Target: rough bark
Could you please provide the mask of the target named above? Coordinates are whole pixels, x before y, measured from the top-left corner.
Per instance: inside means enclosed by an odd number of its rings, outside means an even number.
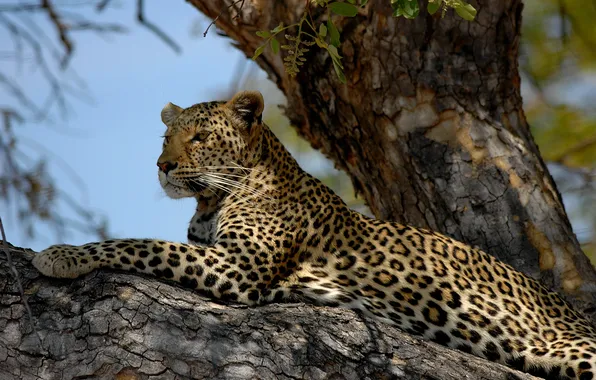
[[[11,250],[12,259],[19,274],[33,315],[33,328],[4,252],[0,251],[0,380],[107,379],[290,379],[297,378],[320,379],[434,379],[457,380],[466,378],[481,379],[532,379],[536,378],[475,357],[409,336],[383,324],[362,318],[351,311],[298,304],[280,304],[254,308],[222,305],[207,301],[193,292],[148,278],[121,273],[99,271],[74,281],[62,281],[41,277],[30,263],[32,251]]]
[[[376,216],[436,230],[483,249],[555,289],[596,306],[596,272],[581,250],[568,220],[559,194],[532,138],[523,112],[517,61],[522,7],[522,0],[480,0],[471,2],[478,10],[477,20],[468,23],[449,11],[445,18],[423,12],[414,20],[391,18],[390,0],[372,0],[356,18],[336,18],[342,30],[341,52],[348,84],[343,86],[335,76],[329,56],[324,50],[313,48],[306,56],[309,60],[294,79],[284,72],[282,58],[268,50],[257,61],[286,95],[288,100],[287,115],[300,134],[321,150],[350,175],[357,191],[361,193]],[[201,11],[213,19],[223,11],[216,23],[248,57],[263,42],[254,31],[272,29],[281,22],[288,26],[298,20],[307,2],[303,0],[253,1],[239,2],[228,11],[231,0],[189,0]],[[317,22],[326,16],[319,14]]]

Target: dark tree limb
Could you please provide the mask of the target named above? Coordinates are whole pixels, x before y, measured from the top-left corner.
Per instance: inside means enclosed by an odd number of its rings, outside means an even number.
[[[100,271],[74,281],[63,281],[41,277],[30,263],[32,251],[11,248],[12,260],[21,278],[33,316],[33,323],[42,339],[41,345],[25,311],[18,286],[8,265],[4,252],[0,252],[0,378],[4,380],[43,379],[219,379],[290,379],[297,378],[320,379],[432,379],[459,380],[468,378],[492,380],[501,379],[536,379],[530,376],[487,361],[404,334],[391,327],[361,317],[351,311],[300,304],[278,304],[254,308],[235,305],[228,306],[207,301],[190,291],[149,278],[126,274]]]

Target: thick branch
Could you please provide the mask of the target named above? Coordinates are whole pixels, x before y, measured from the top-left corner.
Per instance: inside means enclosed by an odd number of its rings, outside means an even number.
[[[30,264],[31,251],[12,250],[12,258],[21,277],[33,313],[34,323],[42,339],[41,345],[28,320],[17,285],[7,263],[4,253],[0,253],[0,376],[3,380],[22,379],[74,379],[78,378],[111,379],[126,373],[134,378],[186,379],[258,378],[262,379],[327,378],[359,379],[365,378],[420,379],[535,379],[530,376],[484,360],[403,334],[393,328],[362,318],[350,311],[299,304],[280,304],[254,308],[239,306],[226,306],[205,301],[192,292],[147,278],[120,273],[97,272],[76,281],[60,281],[41,277]]]

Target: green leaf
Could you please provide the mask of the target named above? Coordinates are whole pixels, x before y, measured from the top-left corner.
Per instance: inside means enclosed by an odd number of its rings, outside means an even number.
[[[343,66],[341,63],[341,59],[342,59],[338,52],[336,47],[332,45],[329,45],[327,49],[331,57],[334,69],[340,81],[345,84],[346,83],[346,79],[343,70]]]
[[[369,0],[363,0],[360,2],[360,6],[363,7],[367,4]]]
[[[283,23],[279,22],[281,23],[275,28],[271,31],[274,34],[278,33],[282,30],[284,26],[283,27]]]
[[[331,19],[327,19],[327,28],[329,32],[330,40],[331,45],[335,46],[336,48],[340,46],[340,35],[338,30],[334,24],[333,23]]]
[[[329,45],[327,49],[333,62],[342,68],[343,68],[343,64],[342,66],[341,61],[342,57],[339,54],[337,48],[331,45]]]
[[[455,8],[455,10],[459,16],[468,21],[473,21],[477,13],[476,9],[472,6],[469,4],[462,4],[462,5]]]
[[[349,3],[354,4],[357,2],[354,0],[348,0]]]
[[[327,34],[327,28],[324,24],[320,24],[319,30],[319,34],[321,37],[325,37]]]
[[[280,49],[280,45],[277,39],[275,38],[273,38],[270,40],[271,48],[274,54],[278,54],[278,53]]]
[[[411,0],[409,1],[405,1],[404,11],[404,15],[407,19],[408,18],[412,19],[417,17],[419,13],[419,5],[417,0]]]
[[[254,54],[252,58],[252,60],[256,60],[263,52],[265,48],[265,45],[261,45],[256,49]]]
[[[441,7],[442,1],[444,0],[434,0],[434,2],[431,2],[429,1],[427,8],[428,13],[432,15],[438,11]]]
[[[419,8],[417,0],[392,0],[391,4],[394,10],[393,15],[395,17],[403,16],[409,19],[413,19],[417,17],[419,13]]]
[[[331,11],[339,15],[349,17],[353,17],[358,13],[358,9],[359,8],[354,5],[346,3],[338,2],[334,2],[328,5],[328,7],[332,10]]]
[[[347,83],[345,75],[343,71],[343,67],[340,66],[342,65],[337,64],[335,60],[333,60],[333,66],[337,76],[341,83],[345,84]]]
[[[271,33],[268,31],[258,31],[257,30],[256,35],[263,38],[267,38],[271,36]]]

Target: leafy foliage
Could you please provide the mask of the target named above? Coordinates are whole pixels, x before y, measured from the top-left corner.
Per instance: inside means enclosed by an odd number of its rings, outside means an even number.
[[[346,83],[346,79],[341,62],[342,57],[339,52],[340,44],[340,33],[333,20],[332,15],[347,17],[354,17],[358,15],[359,11],[367,5],[368,0],[350,0],[342,1],[320,0],[311,0],[312,4],[325,8],[327,12],[327,21],[316,27],[310,13],[310,7],[306,8],[299,22],[288,26],[281,24],[269,31],[259,31],[255,33],[260,37],[265,38],[265,42],[256,49],[252,59],[256,60],[264,51],[269,44],[274,54],[278,54],[280,45],[277,39],[279,34],[288,29],[298,27],[297,35],[285,34],[288,44],[281,46],[282,50],[288,51],[283,63],[289,76],[295,76],[306,60],[303,56],[309,49],[314,44],[328,52],[331,58],[334,69],[338,78],[342,83]],[[462,0],[429,0],[427,10],[431,15],[442,9],[443,17],[448,8],[453,8],[459,16],[469,21],[475,20],[476,12],[475,8]],[[394,17],[404,17],[408,19],[416,18],[420,12],[418,0],[390,0]],[[303,40],[304,36],[311,39],[307,41]]]

